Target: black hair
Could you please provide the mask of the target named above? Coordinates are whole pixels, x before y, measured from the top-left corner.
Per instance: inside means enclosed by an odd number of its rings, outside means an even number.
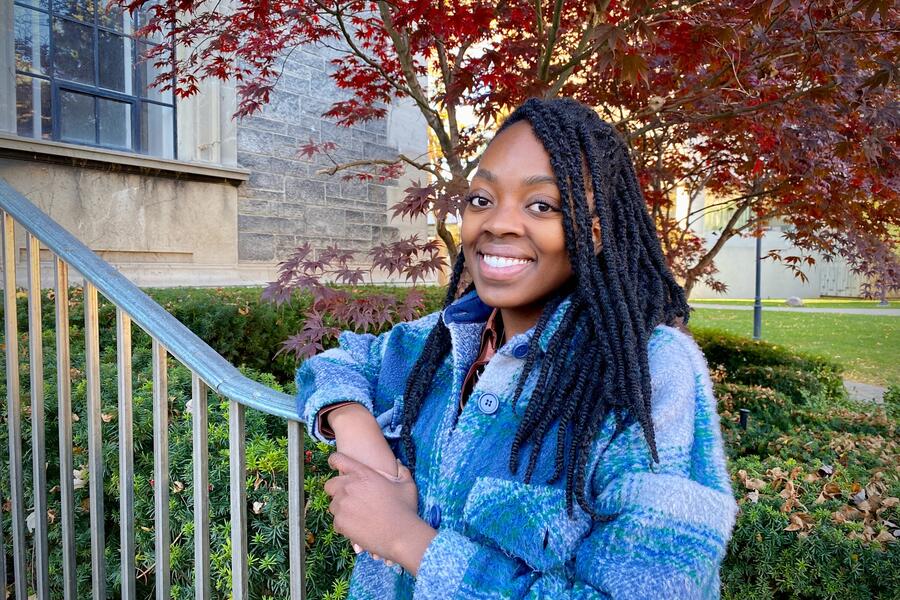
[[[546,436],[555,425],[557,442],[555,467],[548,483],[556,482],[565,469],[567,510],[571,517],[575,500],[589,514],[599,517],[585,499],[585,478],[592,441],[601,425],[610,417],[615,419],[613,439],[635,421],[640,424],[654,462],[659,462],[651,414],[651,391],[647,346],[651,331],[660,324],[680,325],[688,320],[689,310],[683,289],[679,286],[667,264],[638,182],[627,146],[615,130],[588,107],[571,99],[530,99],[513,112],[498,131],[520,121],[528,122],[549,155],[562,200],[561,209],[566,248],[573,268],[573,282],[549,298],[538,321],[514,395],[513,406],[523,394],[528,376],[537,369],[536,381],[512,444],[509,462],[511,474],[519,470],[521,447],[533,443],[524,478],[529,483]],[[438,368],[450,351],[450,333],[440,317],[410,374],[405,391],[401,438],[411,470],[415,468],[415,449],[411,432]],[[538,341],[566,295],[571,300],[543,354]],[[452,274],[444,307],[455,301],[466,260],[461,252]],[[600,219],[601,249],[596,253],[591,231],[593,217]],[[594,198],[593,214],[584,187],[588,178]]]

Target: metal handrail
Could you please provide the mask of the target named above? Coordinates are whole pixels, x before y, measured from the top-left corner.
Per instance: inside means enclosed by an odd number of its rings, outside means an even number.
[[[93,600],[107,599],[104,504],[103,457],[102,451],[98,291],[116,306],[116,342],[118,375],[121,591],[122,600],[135,600],[133,420],[131,358],[131,321],[151,336],[153,383],[153,456],[154,544],[156,600],[168,599],[171,589],[169,565],[171,537],[169,518],[169,425],[167,359],[169,353],[191,371],[195,598],[210,600],[210,529],[207,398],[209,388],[228,399],[229,490],[232,599],[247,600],[249,577],[245,411],[247,407],[286,419],[289,515],[304,515],[304,431],[292,398],[249,379],[147,295],[0,178],[0,221],[6,367],[14,594],[20,600],[27,599],[31,574],[38,600],[50,599],[48,558],[49,554],[43,395],[43,382],[41,330],[41,245],[55,254],[55,316],[59,425],[59,473],[73,473],[68,300],[68,267],[74,267],[84,278],[86,412],[88,439],[91,587]],[[18,344],[8,342],[17,339],[15,229],[17,223],[25,229],[26,237],[31,414],[31,451],[33,462],[34,533],[30,546],[25,534],[26,500],[23,464]],[[73,479],[60,476],[63,595],[68,600],[77,598]],[[288,520],[290,599],[304,600],[305,524],[302,517]],[[0,527],[0,599],[7,595],[6,558],[3,531]],[[26,564],[33,557],[33,569]]]
[[[254,409],[290,420],[299,421],[294,399],[248,378],[134,284],[34,205],[0,177],[0,207],[20,223],[27,223],[30,231],[44,245],[58,256],[63,256],[68,263],[96,286],[105,297],[131,316],[132,320],[158,340],[177,359],[195,373],[220,395]]]

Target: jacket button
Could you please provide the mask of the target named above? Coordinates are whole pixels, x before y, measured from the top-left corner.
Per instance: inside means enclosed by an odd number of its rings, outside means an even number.
[[[514,357],[519,359],[523,359],[527,356],[528,352],[528,344],[523,342],[519,344],[514,347],[512,353]]]
[[[483,414],[490,415],[496,412],[499,407],[499,401],[496,395],[489,393],[483,393],[478,399],[478,407]]]
[[[439,505],[432,505],[429,511],[428,517],[428,521],[431,526],[435,529],[439,527],[441,520],[441,511]]]

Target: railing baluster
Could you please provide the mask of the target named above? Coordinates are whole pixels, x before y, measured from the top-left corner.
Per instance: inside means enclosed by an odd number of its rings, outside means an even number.
[[[49,563],[46,471],[45,430],[43,384],[44,384],[41,309],[40,244],[34,235],[28,233],[26,239],[26,251],[28,262],[28,304],[31,418],[33,473],[33,496],[35,517],[34,540],[35,579],[34,586],[38,600],[49,600]]]
[[[195,546],[195,596],[197,600],[209,600],[211,595],[210,578],[209,525],[208,455],[208,434],[207,387],[197,374],[192,373],[192,406],[191,410],[193,431],[193,477]]]
[[[63,563],[63,581],[64,599],[75,600],[77,594],[75,563],[74,509],[71,389],[69,333],[68,290],[68,268],[65,262],[57,257],[55,261],[55,309],[57,381],[59,436],[61,516]]]
[[[168,425],[167,351],[154,337],[152,344],[153,368],[153,405],[154,459],[155,536],[155,556],[156,596],[157,600],[168,600],[170,592],[170,572],[169,478]]]
[[[27,598],[24,501],[23,480],[23,460],[21,442],[21,417],[16,296],[16,249],[14,237],[14,219],[8,214],[4,212],[3,217],[4,309],[6,352],[7,398],[8,416],[9,464],[12,530],[14,585],[17,598]]]
[[[103,488],[104,466],[102,449],[100,376],[98,296],[96,286],[87,282],[84,287],[84,303],[86,363],[89,482],[89,505],[91,532],[92,596],[93,600],[106,600],[105,542]]]
[[[134,500],[133,422],[132,389],[132,350],[131,319],[120,307],[117,311],[117,356],[118,390],[119,458],[120,505],[120,527],[121,585],[121,599],[126,600],[134,600],[136,596],[135,563]]]
[[[229,446],[230,480],[232,576],[232,600],[246,600],[248,596],[247,523],[246,506],[247,502],[246,485],[245,406],[232,400],[229,404]]]
[[[289,543],[290,586],[291,600],[303,600],[305,595],[305,520],[301,518],[304,513],[304,452],[302,424],[296,421],[289,421],[287,425],[288,437],[288,449]]]

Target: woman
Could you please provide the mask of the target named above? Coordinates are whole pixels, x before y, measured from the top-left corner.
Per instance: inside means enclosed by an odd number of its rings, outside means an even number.
[[[326,484],[336,529],[362,548],[351,581],[350,598],[714,598],[719,596],[719,569],[736,515],[707,367],[693,339],[673,326],[689,316],[685,297],[666,264],[624,143],[591,109],[571,100],[531,100],[512,113],[486,150],[471,183],[462,222],[462,251],[455,268],[444,310],[376,336],[344,333],[337,348],[305,361],[297,374],[299,410],[314,437],[329,440],[333,429],[338,449],[328,461],[341,473]],[[474,289],[456,297],[463,270],[470,274]]]

